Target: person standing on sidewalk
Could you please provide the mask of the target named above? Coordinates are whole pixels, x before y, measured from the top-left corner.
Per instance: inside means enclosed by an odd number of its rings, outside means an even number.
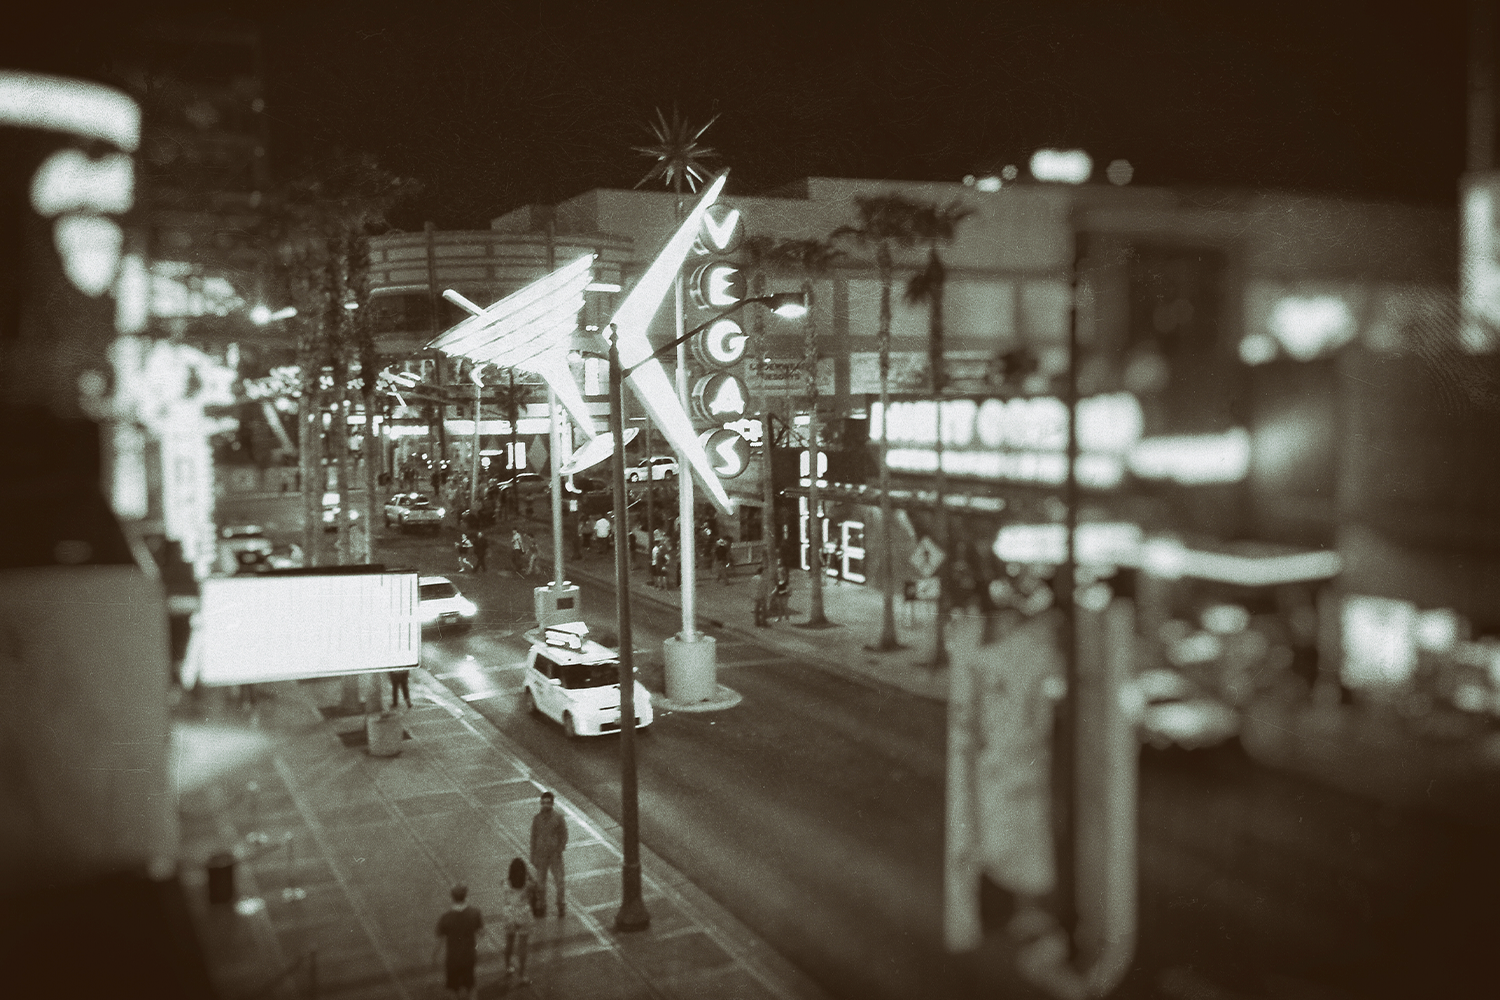
[[[483,531],[479,530],[475,534],[474,547],[475,564],[477,572],[487,572],[487,553],[489,542]]]
[[[594,523],[594,535],[599,551],[605,554],[609,553],[609,543],[611,532],[611,522],[608,516],[602,515]]]
[[[438,950],[446,941],[445,985],[460,998],[471,998],[474,994],[477,937],[484,924],[479,909],[466,904],[468,888],[460,883],[451,890],[452,906],[438,921],[436,932],[438,940],[432,957],[435,964]]]
[[[536,909],[538,890],[524,859],[514,858],[510,864],[507,882],[502,894],[502,917],[505,939],[505,959],[507,975],[513,977],[514,986],[530,984],[526,971],[529,942],[530,922]]]
[[[572,534],[573,542],[571,557],[574,561],[582,561],[589,534],[588,519],[580,510],[577,516]]]
[[[535,575],[540,551],[534,533],[528,529],[524,534],[525,551],[527,560],[526,571],[527,576]]]
[[[412,708],[412,703],[409,691],[409,670],[392,670],[387,673],[392,690],[392,709],[397,709],[399,696],[404,696],[408,709]]]
[[[540,797],[540,809],[532,821],[530,837],[530,855],[533,868],[537,874],[537,885],[535,915],[540,918],[546,915],[546,887],[549,870],[555,875],[556,883],[557,914],[559,918],[565,916],[565,877],[563,855],[568,839],[568,828],[564,816],[555,810],[553,793],[545,790]]]
[[[751,582],[754,605],[754,622],[756,627],[768,627],[768,611],[769,589],[764,567],[758,566]]]
[[[718,583],[722,585],[728,584],[732,555],[731,545],[727,537],[720,535],[715,541],[712,549]]]

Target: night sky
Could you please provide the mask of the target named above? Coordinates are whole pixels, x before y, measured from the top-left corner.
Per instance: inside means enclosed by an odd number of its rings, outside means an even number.
[[[1120,157],[1136,165],[1135,184],[1267,187],[1452,205],[1465,156],[1466,4],[1159,0],[1155,2],[1017,2],[711,3],[296,2],[220,5],[220,10],[264,27],[273,166],[290,173],[304,156],[330,144],[375,153],[385,167],[426,184],[397,224],[483,227],[491,217],[527,202],[554,202],[598,186],[632,187],[650,164],[631,148],[651,141],[644,125],[658,107],[698,123],[720,116],[705,138],[732,170],[732,191],[759,193],[808,175],[955,181],[1026,160],[1038,146],[1081,146],[1101,165]],[[86,41],[45,41],[78,59]],[[113,7],[98,26],[143,15]],[[95,44],[106,44],[111,31],[94,28]]]

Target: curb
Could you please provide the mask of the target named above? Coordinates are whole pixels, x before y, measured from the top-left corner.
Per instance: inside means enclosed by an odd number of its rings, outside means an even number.
[[[777,647],[779,651],[849,680],[882,691],[895,690],[932,701],[947,703],[947,695],[914,689],[867,672],[830,657],[814,647],[789,651]],[[728,623],[699,612],[696,617],[701,626],[709,626],[732,634],[747,643],[767,646],[766,638],[775,631]],[[587,577],[590,582],[598,586],[615,587],[614,578],[596,573],[592,568],[580,567],[575,563],[566,570],[569,578]],[[662,607],[680,611],[680,605],[659,594],[647,590],[643,591],[631,585],[631,599],[645,598]],[[800,623],[792,623],[788,626],[810,635],[847,627],[844,623],[831,622],[826,625],[810,627]],[[909,651],[909,647],[902,647],[902,651]]]

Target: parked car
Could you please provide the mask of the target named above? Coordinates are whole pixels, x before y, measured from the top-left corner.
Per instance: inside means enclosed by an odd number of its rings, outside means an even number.
[[[1168,669],[1150,669],[1137,676],[1132,689],[1134,706],[1142,739],[1159,750],[1174,746],[1189,750],[1217,746],[1239,734],[1239,715],[1234,709],[1212,697],[1179,671]]]
[[[323,499],[323,511],[322,518],[325,531],[336,531],[338,527],[339,510],[341,506],[338,492],[331,491],[325,493]],[[349,513],[351,523],[359,518],[359,511],[352,507]]]
[[[655,456],[648,459],[643,459],[635,466],[626,469],[625,478],[630,482],[658,481],[674,478],[679,472],[677,460],[669,456]]]
[[[520,496],[550,492],[550,482],[549,478],[536,473],[519,473],[509,479],[499,482],[499,492],[511,492]]]
[[[248,524],[221,528],[216,555],[216,567],[218,571],[227,575],[244,572],[255,572],[268,567],[268,561],[273,549],[273,544],[260,525]]]
[[[429,497],[419,493],[400,493],[390,498],[384,506],[383,520],[386,527],[397,526],[404,532],[412,528],[421,527],[436,532],[441,526],[446,513],[445,508],[433,505]]]
[[[477,606],[462,594],[449,578],[442,576],[421,576],[419,580],[419,609],[423,628],[467,628],[479,613]]]
[[[619,658],[617,652],[589,638],[587,625],[573,621],[526,633],[532,644],[527,655],[522,701],[530,713],[545,715],[560,723],[568,738],[617,732],[620,728]],[[655,720],[649,693],[637,679],[633,695],[637,729],[648,727]]]

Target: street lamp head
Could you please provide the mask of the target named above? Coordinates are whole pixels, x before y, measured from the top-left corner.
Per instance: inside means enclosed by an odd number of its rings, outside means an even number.
[[[785,292],[770,295],[765,297],[765,303],[776,315],[790,319],[801,318],[807,314],[807,296],[802,292]]]

